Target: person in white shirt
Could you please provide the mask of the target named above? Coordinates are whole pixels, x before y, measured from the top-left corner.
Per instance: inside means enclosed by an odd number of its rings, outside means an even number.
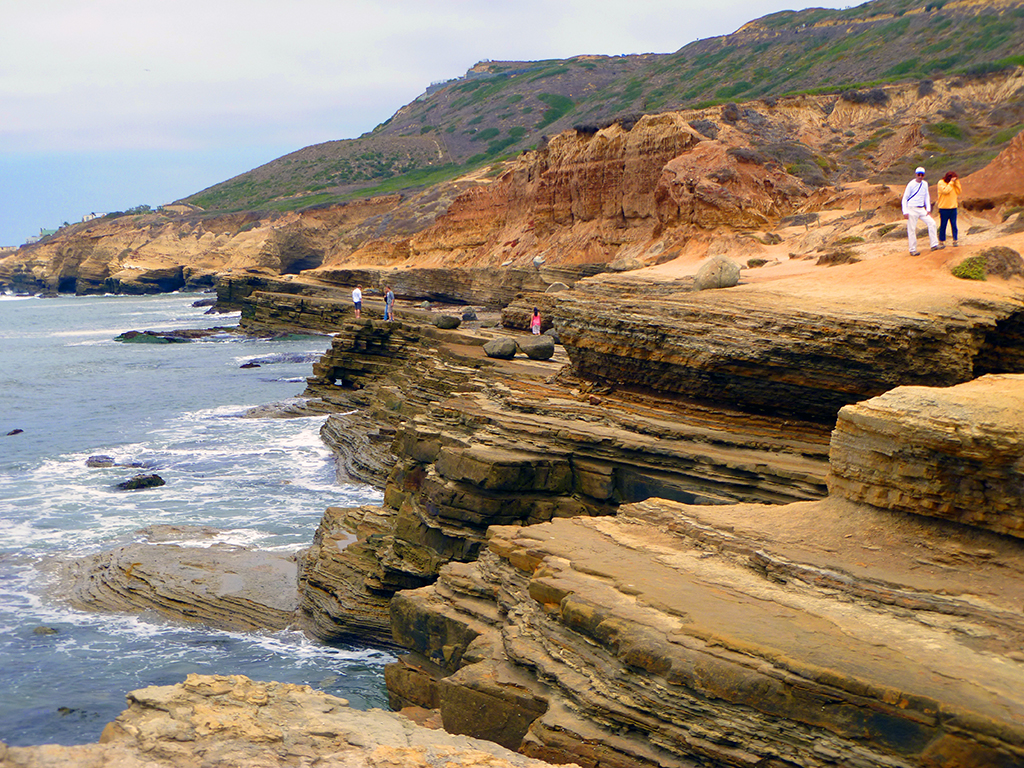
[[[352,298],[354,305],[354,313],[356,318],[360,318],[361,314],[361,301],[362,299],[361,286],[357,286],[352,293]]]
[[[915,174],[915,178],[909,182],[902,196],[902,209],[907,222],[909,249],[911,255],[919,255],[917,248],[917,224],[919,219],[924,221],[927,227],[931,250],[937,250],[939,246],[936,223],[930,215],[931,203],[928,184],[925,179],[925,171],[924,167],[917,167]]]

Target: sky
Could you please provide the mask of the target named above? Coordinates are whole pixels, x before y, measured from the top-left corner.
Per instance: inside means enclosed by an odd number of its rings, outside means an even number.
[[[308,145],[356,137],[382,123],[434,82],[459,77],[481,60],[541,60],[591,54],[670,53],[697,39],[729,34],[748,21],[781,10],[844,6],[832,2],[788,4],[781,0],[639,0],[197,0],[0,0],[0,247],[18,245],[41,230],[79,221],[84,215],[173,202]]]

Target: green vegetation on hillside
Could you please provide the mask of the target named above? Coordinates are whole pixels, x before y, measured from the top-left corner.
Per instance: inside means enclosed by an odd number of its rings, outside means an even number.
[[[887,83],[917,81],[924,87],[936,76],[982,77],[1024,64],[1024,1],[966,5],[937,0],[877,0],[841,10],[815,8],[769,14],[731,35],[695,41],[673,53],[523,62],[488,62],[479,64],[463,77],[434,88],[362,137],[310,146],[191,196],[186,201],[210,210],[284,209],[419,186],[431,178],[441,178],[490,164],[507,154],[538,145],[544,138],[577,125],[606,125],[623,116],[695,108],[804,93],[867,94]],[[976,163],[993,154],[1019,129],[1024,113],[1009,114],[994,136],[978,134],[951,112],[948,118],[924,128],[930,154],[941,153],[949,162]],[[794,157],[779,161],[820,182],[830,171],[822,157]],[[846,151],[853,160],[874,150],[886,137],[880,133]]]

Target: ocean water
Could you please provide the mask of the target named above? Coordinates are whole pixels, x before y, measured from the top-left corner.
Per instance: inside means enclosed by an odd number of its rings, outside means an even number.
[[[393,657],[377,649],[320,645],[297,632],[235,633],[135,616],[76,611],[47,597],[52,588],[42,564],[56,557],[96,553],[142,539],[139,529],[156,524],[211,526],[223,531],[216,540],[291,553],[308,546],[325,507],[380,502],[380,494],[369,486],[337,484],[333,459],[317,435],[324,418],[240,419],[249,407],[297,398],[314,361],[330,344],[325,336],[243,341],[227,334],[187,344],[124,344],[112,340],[126,330],[165,330],[236,325],[237,315],[205,315],[190,293],[142,297],[64,297],[47,299],[0,296],[0,741],[16,745],[92,743],[125,706],[125,693],[142,686],[179,683],[188,673],[243,674],[254,679],[306,684],[348,699],[355,708],[387,707],[382,668]],[[134,492],[115,491],[114,484],[150,470],[165,479],[166,486]],[[147,467],[86,468],[87,457],[100,454]],[[249,360],[262,363],[258,368],[240,369]]]

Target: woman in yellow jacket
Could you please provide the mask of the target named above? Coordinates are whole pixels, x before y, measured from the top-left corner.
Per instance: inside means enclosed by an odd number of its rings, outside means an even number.
[[[958,197],[962,192],[959,177],[955,171],[949,171],[937,185],[938,198],[937,203],[940,215],[939,240],[939,248],[945,248],[946,230],[947,221],[951,226],[953,247],[958,246],[958,230],[957,223]]]

